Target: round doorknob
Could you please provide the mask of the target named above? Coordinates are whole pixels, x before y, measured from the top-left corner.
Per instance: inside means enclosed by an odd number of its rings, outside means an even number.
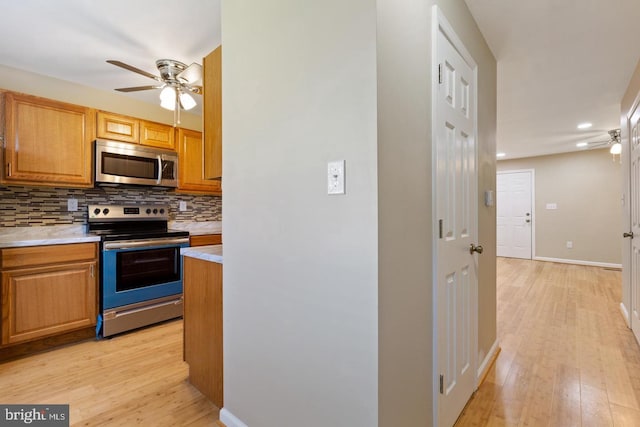
[[[477,254],[482,254],[483,252],[483,248],[481,245],[477,245],[477,246],[472,243],[471,245],[470,243],[470,254],[474,255],[472,254],[475,252],[479,253]]]
[[[532,221],[530,219],[526,219],[526,223],[530,223]]]

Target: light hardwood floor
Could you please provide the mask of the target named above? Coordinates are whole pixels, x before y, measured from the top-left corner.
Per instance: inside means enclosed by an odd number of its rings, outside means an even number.
[[[502,350],[484,382],[472,399],[458,421],[457,426],[640,426],[640,348],[624,322],[619,307],[621,299],[621,271],[600,268],[501,258],[497,262],[498,272],[497,299],[498,340]]]
[[[182,359],[182,320],[176,320],[105,340],[84,342],[47,352],[0,364],[0,404],[70,404],[70,424],[77,426],[216,426],[219,410],[198,391],[187,382],[188,366]]]

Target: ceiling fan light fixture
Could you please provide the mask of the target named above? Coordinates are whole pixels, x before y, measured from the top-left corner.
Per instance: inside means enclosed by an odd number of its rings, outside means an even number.
[[[196,106],[196,102],[193,98],[192,96],[187,93],[183,92],[181,92],[179,96],[181,105],[184,110],[189,110]]]
[[[610,151],[610,153],[614,155],[617,155],[621,154],[622,150],[622,146],[620,142],[616,142],[611,146]]]
[[[159,97],[160,97],[161,103],[160,102],[161,107],[170,110],[175,110],[176,106],[176,93],[175,89],[171,86],[165,86],[162,90]]]

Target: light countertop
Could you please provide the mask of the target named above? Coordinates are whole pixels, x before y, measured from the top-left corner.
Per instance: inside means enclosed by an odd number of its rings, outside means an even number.
[[[181,255],[199,259],[218,263],[223,265],[223,245],[208,245],[206,246],[201,246],[193,247],[181,248]]]
[[[173,230],[177,230],[188,231],[192,235],[221,234],[222,232],[222,221],[170,221],[168,224],[168,228]]]
[[[101,239],[98,236],[86,233],[86,226],[81,224],[77,225],[72,224],[70,225],[36,226],[37,227],[0,227],[0,248],[20,247],[31,246],[61,244],[66,244],[92,242],[97,242]]]

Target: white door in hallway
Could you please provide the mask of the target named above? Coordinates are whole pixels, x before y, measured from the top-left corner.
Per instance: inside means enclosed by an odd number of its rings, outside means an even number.
[[[631,206],[631,230],[632,234],[631,243],[631,295],[630,318],[631,328],[637,340],[640,344],[640,111],[637,105],[630,117],[629,125],[630,135],[629,139],[630,145],[630,180],[631,198],[630,202]]]
[[[533,200],[532,202],[533,170],[525,170],[523,171],[510,171],[498,172],[496,189],[497,197],[496,203],[497,211],[497,256],[527,259],[532,259]]]
[[[438,9],[434,6],[434,28],[438,28],[434,49],[435,80],[433,89],[434,175],[435,230],[437,239],[435,246],[435,265],[434,308],[435,314],[434,339],[436,418],[437,426],[452,426],[475,390],[477,383],[476,363],[477,345],[477,253],[469,249],[477,244],[477,153],[476,138],[477,116],[476,108],[477,90],[477,66]]]

